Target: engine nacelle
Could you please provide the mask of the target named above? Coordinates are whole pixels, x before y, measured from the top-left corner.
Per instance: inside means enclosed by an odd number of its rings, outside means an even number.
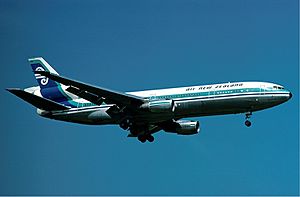
[[[157,100],[155,101],[150,101],[146,103],[142,104],[140,108],[149,110],[151,112],[161,113],[168,112],[174,112],[175,108],[175,105],[173,100]]]
[[[182,120],[174,122],[172,124],[165,127],[164,130],[167,132],[178,133],[176,134],[183,135],[191,135],[196,134],[200,132],[200,125],[199,121],[191,121],[185,120]]]

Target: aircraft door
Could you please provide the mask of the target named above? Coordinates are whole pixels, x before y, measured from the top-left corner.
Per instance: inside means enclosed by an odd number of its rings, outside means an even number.
[[[209,90],[208,95],[209,96],[211,96],[211,98],[214,98],[215,94],[215,88],[213,87]]]
[[[266,94],[265,93],[265,85],[263,84],[264,85],[260,85],[260,90],[262,95]]]

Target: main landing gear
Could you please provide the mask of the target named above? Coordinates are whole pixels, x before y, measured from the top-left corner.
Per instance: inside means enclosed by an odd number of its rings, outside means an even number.
[[[154,141],[154,137],[150,133],[144,132],[140,132],[143,131],[148,131],[148,128],[146,127],[140,127],[136,125],[134,125],[131,119],[127,118],[123,120],[119,123],[119,125],[120,127],[125,130],[129,130],[131,134],[131,137],[137,137],[140,142],[145,143],[147,141],[152,142]]]
[[[248,128],[249,127],[251,126],[251,122],[249,120],[252,114],[252,112],[248,112],[247,114],[246,112],[246,119],[245,124]]]
[[[148,139],[149,142],[153,142],[154,141],[154,137],[150,134],[146,134],[144,135],[140,135],[138,136],[138,140],[143,143],[145,143]]]

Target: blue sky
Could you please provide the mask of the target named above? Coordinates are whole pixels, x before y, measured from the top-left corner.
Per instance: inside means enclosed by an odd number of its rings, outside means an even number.
[[[299,194],[299,80],[298,0],[235,0],[105,1],[98,0],[92,1],[31,1],[1,0],[0,5],[0,63],[2,67],[1,78],[1,99],[2,107],[0,139],[0,195],[295,195]],[[251,128],[244,127],[244,114],[193,118],[201,122],[201,133],[194,136],[181,136],[161,132],[155,135],[156,142],[143,144],[136,140],[127,138],[127,133],[117,126],[89,126],[62,122],[45,119],[36,115],[34,108],[3,89],[7,87],[28,87],[37,84],[26,59],[36,56],[42,56],[63,75],[93,84],[120,91],[128,91],[235,81],[268,81],[282,84],[293,93],[293,98],[280,106],[254,113]]]

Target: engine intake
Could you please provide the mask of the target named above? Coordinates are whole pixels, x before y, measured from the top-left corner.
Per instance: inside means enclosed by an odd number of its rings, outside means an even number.
[[[176,133],[180,135],[191,135],[196,134],[200,132],[200,125],[199,121],[198,121],[180,120],[179,121],[175,121],[172,123],[168,125],[164,125],[166,126],[163,128],[166,132]]]
[[[146,103],[142,104],[140,108],[149,110],[151,112],[159,113],[170,112],[174,112],[175,109],[175,105],[173,100],[157,100],[155,101],[150,101]]]

